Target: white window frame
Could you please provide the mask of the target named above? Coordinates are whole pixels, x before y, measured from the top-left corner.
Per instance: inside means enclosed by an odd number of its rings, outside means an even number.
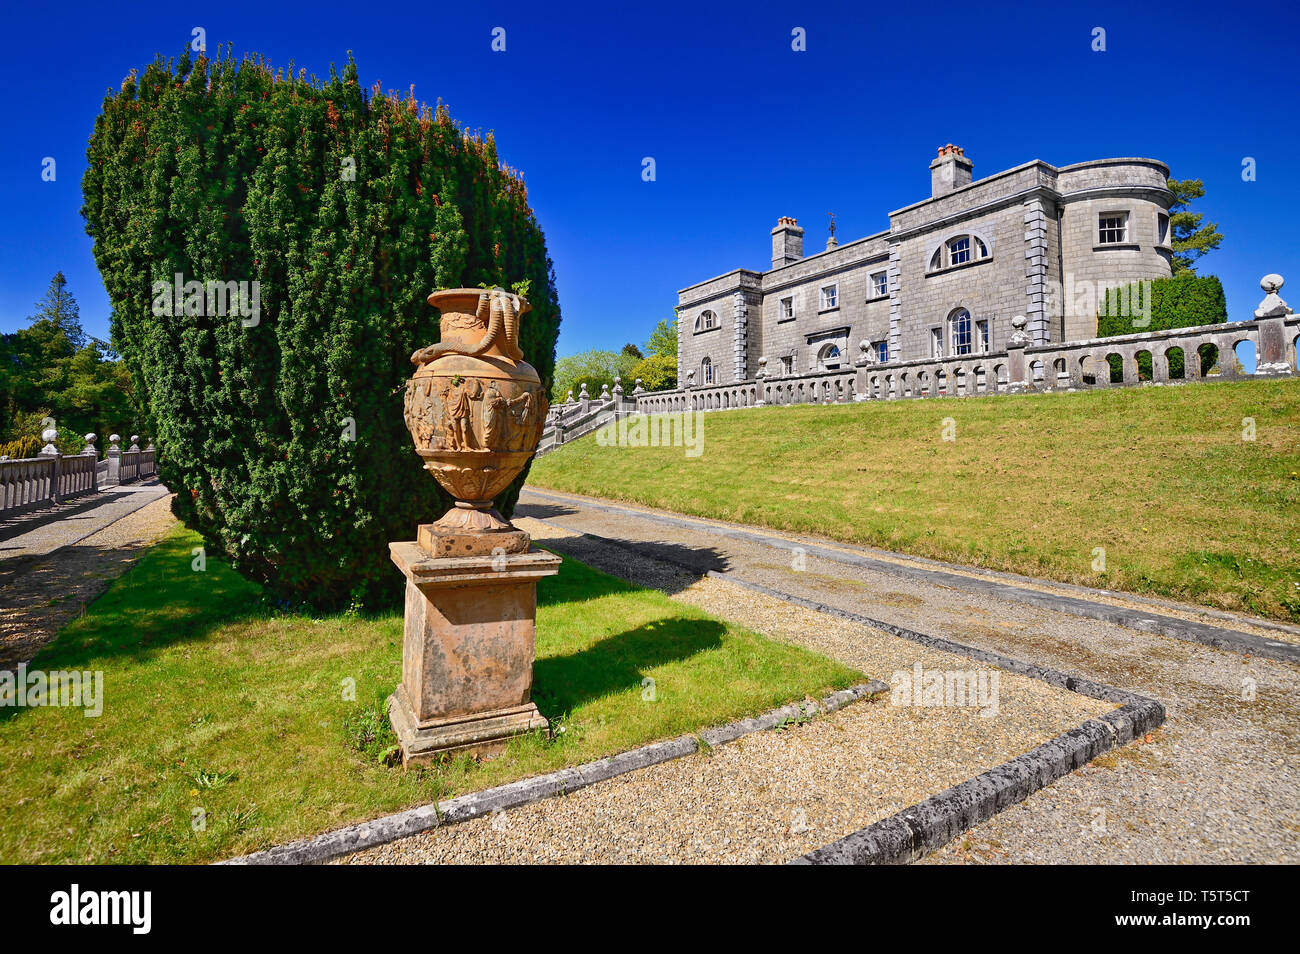
[[[795,359],[793,355],[781,356],[782,370],[783,376],[792,376],[795,372]]]
[[[872,273],[869,277],[872,290],[872,297],[882,297],[888,295],[888,281],[887,272],[881,272]]]
[[[987,353],[990,349],[989,321],[986,319],[981,319],[974,322],[974,342],[979,353]]]
[[[962,265],[973,261],[973,248],[972,235],[960,235],[948,241],[947,246],[947,260],[950,266]],[[963,246],[959,250],[958,246]]]
[[[889,345],[887,340],[882,340],[875,343],[875,347],[877,362],[883,364],[889,362]]]
[[[973,353],[974,343],[972,324],[972,320],[969,310],[965,308],[958,308],[949,314],[947,321],[947,335],[951,356],[966,356]],[[964,315],[964,324],[961,320]]]
[[[1129,244],[1129,214],[1126,210],[1098,213],[1097,240],[1097,245],[1118,245]],[[1105,224],[1116,220],[1120,223],[1118,227]],[[1107,238],[1108,233],[1111,237]]]
[[[706,385],[713,385],[715,375],[713,363],[709,356],[704,356],[701,360],[701,373],[702,383]]]
[[[823,286],[819,290],[819,311],[826,311],[838,309],[838,283],[833,283]]]
[[[792,296],[779,299],[779,316],[778,320],[783,321],[794,319],[794,300]]]
[[[931,328],[931,350],[933,358],[942,358],[945,356],[944,347],[944,328]]]

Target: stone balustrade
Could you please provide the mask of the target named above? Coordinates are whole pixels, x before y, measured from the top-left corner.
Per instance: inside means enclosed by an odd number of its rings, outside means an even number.
[[[57,504],[99,491],[102,487],[135,481],[155,474],[155,451],[151,442],[142,451],[135,436],[130,450],[121,451],[116,442],[120,439],[114,435],[105,461],[99,462],[94,433],[86,435],[86,445],[80,454],[67,455],[59,453],[52,443],[58,435],[48,430],[43,436],[47,441],[45,448],[34,458],[14,459],[0,458],[0,515],[9,516],[50,504]]]

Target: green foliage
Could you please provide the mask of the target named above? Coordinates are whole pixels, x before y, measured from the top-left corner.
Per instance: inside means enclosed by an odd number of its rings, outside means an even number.
[[[650,335],[645,346],[646,358],[633,367],[631,374],[633,379],[641,379],[643,388],[649,392],[677,388],[677,358],[678,352],[677,317],[671,321],[660,320]]]
[[[390,766],[400,759],[400,747],[388,716],[386,700],[381,697],[366,705],[361,705],[343,716],[342,727],[347,744],[369,761]]]
[[[551,381],[560,315],[550,260],[520,175],[498,162],[494,137],[468,134],[439,103],[436,111],[377,87],[362,91],[353,61],[323,82],[293,71],[274,71],[262,57],[189,56],[157,60],[106,97],[89,144],[83,212],[113,309],[113,340],[124,356],[158,450],[160,478],[177,493],[174,511],[248,577],[264,582],[278,599],[324,607],[371,606],[396,600],[402,589],[388,558],[388,541],[411,538],[418,523],[441,516],[450,503],[417,457],[401,413],[414,349],[439,339],[436,313],[424,301],[433,288],[508,284],[531,290],[532,311],[521,324],[521,349],[545,382]],[[156,282],[170,283],[178,272],[184,281],[258,282],[261,310],[252,326],[247,315],[183,314],[187,309],[153,308]],[[523,476],[495,502],[509,514]]]
[[[569,390],[577,399],[583,382],[587,385],[589,396],[594,399],[600,394],[602,385],[613,388],[615,374],[621,375],[626,391],[631,391],[634,367],[638,364],[638,359],[628,354],[602,350],[592,350],[575,355],[563,357],[556,364],[554,382],[552,389],[552,401],[564,401]]]
[[[671,322],[665,319],[661,319],[649,336],[645,350],[647,354],[653,357],[658,356],[667,356],[675,359],[678,354],[678,319],[674,318]]]
[[[1169,179],[1168,184],[1175,197],[1170,209],[1171,244],[1173,251],[1171,262],[1174,277],[1195,275],[1195,264],[1200,257],[1220,246],[1223,236],[1217,231],[1217,222],[1201,226],[1203,214],[1189,211],[1191,202],[1204,196],[1204,186],[1202,180],[1179,180]]]
[[[1140,284],[1122,288],[1108,289],[1105,299],[1101,302],[1097,321],[1099,337],[1109,337],[1147,331],[1157,331],[1227,322],[1226,299],[1218,276],[1198,276],[1186,274],[1180,277],[1153,280],[1150,284],[1150,320],[1143,314],[1145,301]],[[1185,374],[1181,349],[1170,356],[1170,375],[1180,379]],[[1148,353],[1139,358],[1139,378],[1145,380],[1151,380],[1151,359]],[[1118,356],[1111,356],[1111,382],[1122,382],[1122,365]],[[1204,370],[1208,372],[1213,365],[1213,358]]]
[[[79,309],[62,272],[57,272],[31,320],[30,326],[0,337],[0,442],[39,437],[45,418],[53,418],[60,429],[68,429],[78,435],[77,452],[85,445],[79,438],[90,430],[99,434],[138,428],[138,413],[134,405],[131,382],[125,366],[105,343],[86,335],[80,321]]]
[[[34,435],[28,435],[0,444],[0,457],[6,457],[13,459],[31,458],[36,456],[43,445],[40,439]]]
[[[643,360],[645,356],[641,349],[635,344],[630,342],[625,344],[621,350],[622,355],[633,358],[637,360]]]
[[[656,391],[677,388],[677,359],[675,355],[652,355],[634,366],[630,375],[633,380],[641,379],[643,390]]]

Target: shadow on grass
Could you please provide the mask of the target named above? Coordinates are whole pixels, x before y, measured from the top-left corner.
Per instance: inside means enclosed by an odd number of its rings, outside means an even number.
[[[191,536],[171,535],[154,545],[89,608],[86,616],[72,620],[30,663],[30,668],[53,669],[94,668],[121,658],[141,659],[162,646],[202,638],[214,629],[234,621],[266,617],[271,613],[260,586],[246,580],[218,560],[207,557],[204,570],[195,570]]]
[[[538,659],[534,665],[533,699],[544,713],[568,713],[582,704],[609,694],[640,687],[646,671],[668,663],[684,660],[701,652],[719,647],[726,629],[724,624],[713,619],[672,618],[653,621],[645,625],[608,637],[581,651],[565,656]]]

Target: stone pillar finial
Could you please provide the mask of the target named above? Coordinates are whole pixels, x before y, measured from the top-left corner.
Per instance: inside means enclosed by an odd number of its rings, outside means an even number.
[[[565,401],[566,404],[570,404],[574,403],[574,394],[571,388],[567,390],[567,395]]]
[[[586,382],[581,382],[580,387],[579,400],[590,400]]]
[[[119,454],[121,450],[119,444],[121,439],[119,435],[115,433],[109,435],[110,445],[108,452],[111,454]]]
[[[1028,321],[1024,315],[1017,315],[1012,318],[1011,323],[1014,329],[1013,333],[1009,337],[1007,343],[1008,348],[1024,348],[1033,342],[1026,329]]]
[[[1261,289],[1266,293],[1255,313],[1258,338],[1256,375],[1287,376],[1294,373],[1292,362],[1295,358],[1290,352],[1285,325],[1286,320],[1293,314],[1292,310],[1277,293],[1284,284],[1283,276],[1271,272],[1260,280]]]
[[[57,429],[51,427],[43,430],[41,434],[41,439],[46,442],[45,446],[41,449],[40,454],[42,456],[58,455],[60,453],[55,443],[58,438],[58,434]]]
[[[621,376],[616,373],[614,380],[613,394],[617,397],[621,398],[624,392],[621,382]]]
[[[643,383],[642,378],[636,378],[633,393],[635,395],[640,394],[644,392]]]
[[[81,453],[84,455],[97,455],[98,453],[94,445],[97,439],[97,435],[93,433],[87,433],[84,437],[85,445]]]
[[[131,435],[131,445],[128,449],[129,452],[139,452],[140,448],[138,444],[139,440],[139,435]]]
[[[767,374],[767,356],[760,356],[758,360],[758,369],[756,375],[756,379],[765,379]]]
[[[685,388],[694,388],[695,370],[691,369],[686,372],[686,379]]]
[[[605,383],[602,383],[599,398],[602,402],[611,400],[609,385]]]
[[[1291,314],[1293,310],[1279,297],[1278,292],[1284,283],[1284,279],[1280,274],[1270,273],[1262,278],[1260,284],[1262,290],[1266,293],[1264,298],[1254,313],[1256,318],[1263,318],[1274,317]]]

